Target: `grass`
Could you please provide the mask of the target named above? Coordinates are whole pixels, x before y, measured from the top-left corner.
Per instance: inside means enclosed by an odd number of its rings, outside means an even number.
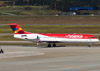
[[[19,15],[17,16],[22,15],[43,15],[43,11],[41,10],[30,10],[32,11],[29,10],[25,11],[27,10],[20,11],[22,10],[13,10],[15,11],[9,10],[11,11],[7,10],[9,11],[2,11],[1,10],[0,15]],[[55,14],[55,10],[48,10],[44,12],[45,14],[46,15],[50,15]],[[60,11],[56,11],[59,13],[60,13]]]
[[[25,5],[27,6],[10,6],[0,7],[0,12],[3,12],[1,13],[0,14],[1,15],[7,15],[7,12],[9,16],[10,14],[21,15],[43,15],[43,6],[31,6]],[[49,10],[49,6],[45,5],[45,13],[44,11],[45,15],[52,15],[56,13],[61,13],[61,11]]]
[[[24,31],[26,31],[36,33],[83,33],[81,34],[86,33],[87,33],[91,34],[96,33],[100,34],[100,26],[96,25],[90,26],[81,26],[75,25],[77,26],[73,26],[61,25],[63,26],[59,25],[43,25],[39,26],[39,25],[30,26],[26,25],[28,26],[22,25],[21,26]],[[0,26],[0,33],[13,33],[11,29],[8,25],[4,26]]]
[[[0,36],[0,41],[25,41],[20,39],[15,38],[11,35],[2,35],[4,36]]]
[[[95,24],[93,25],[98,24],[100,24],[100,18],[99,20],[100,16],[5,16],[7,17],[3,16],[0,16],[0,24],[6,24],[11,23],[15,22],[13,23],[24,24],[62,24],[60,25],[65,24],[84,24],[82,25],[86,24],[84,25],[91,24]]]

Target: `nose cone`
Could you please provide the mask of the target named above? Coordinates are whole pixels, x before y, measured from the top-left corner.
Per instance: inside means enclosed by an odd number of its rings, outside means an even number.
[[[99,39],[96,39],[95,42],[99,42]]]
[[[100,42],[99,41],[99,39],[95,38],[97,39],[92,39],[91,42],[96,43]]]

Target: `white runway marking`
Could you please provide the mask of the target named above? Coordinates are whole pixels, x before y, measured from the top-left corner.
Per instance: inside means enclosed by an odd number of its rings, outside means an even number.
[[[24,50],[24,47],[20,48],[17,48],[20,46],[14,47],[15,46],[11,47],[8,46],[8,48],[6,47],[4,48],[2,47],[5,52],[3,53],[5,54],[0,54],[0,59],[9,58],[21,57],[34,56],[40,55],[44,55],[46,53],[35,51],[33,49],[32,47],[30,51],[28,50],[31,48],[26,48],[26,46]]]

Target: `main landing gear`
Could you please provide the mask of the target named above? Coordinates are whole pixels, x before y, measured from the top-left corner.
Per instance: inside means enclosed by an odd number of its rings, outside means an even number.
[[[54,42],[53,47],[56,47],[56,44]]]
[[[50,44],[49,42],[48,47],[51,47],[51,43]]]
[[[56,45],[57,44],[53,43],[53,47],[56,47]],[[49,42],[48,47],[51,47],[51,43],[50,44]]]

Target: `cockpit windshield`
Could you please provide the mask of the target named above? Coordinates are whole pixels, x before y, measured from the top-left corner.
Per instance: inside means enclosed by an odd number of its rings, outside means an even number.
[[[89,37],[92,38],[96,38],[94,37]]]

